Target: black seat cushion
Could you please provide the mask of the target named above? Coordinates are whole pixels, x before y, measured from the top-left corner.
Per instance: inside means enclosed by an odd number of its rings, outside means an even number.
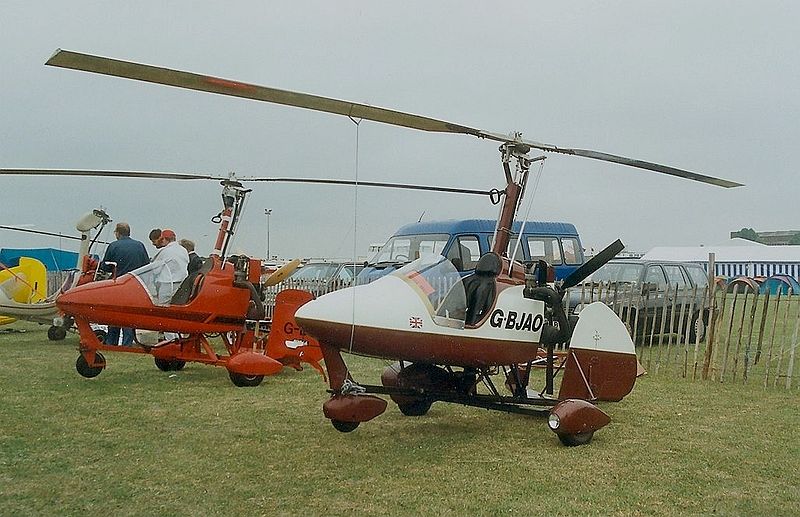
[[[495,280],[502,268],[502,261],[497,254],[491,252],[482,256],[476,265],[475,273],[464,278],[463,282],[467,307],[465,321],[465,325],[474,325],[481,321],[489,309],[493,306],[496,292]]]
[[[185,305],[195,297],[199,291],[199,288],[206,273],[210,271],[213,265],[213,260],[210,258],[205,258],[200,268],[187,276],[182,282],[170,300],[170,305]]]

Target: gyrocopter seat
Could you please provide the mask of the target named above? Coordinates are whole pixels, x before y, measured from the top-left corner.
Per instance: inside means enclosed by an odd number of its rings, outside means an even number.
[[[463,282],[467,307],[466,312],[465,325],[475,325],[482,319],[488,310],[492,307],[496,293],[495,280],[502,270],[502,262],[499,256],[493,252],[489,252],[481,257],[477,263],[474,274],[464,278]]]

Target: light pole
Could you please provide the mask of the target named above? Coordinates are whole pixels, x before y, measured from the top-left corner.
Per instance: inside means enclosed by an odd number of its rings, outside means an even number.
[[[270,216],[272,212],[272,209],[265,209],[266,220],[267,224],[266,237],[266,258],[267,262],[270,258]]]

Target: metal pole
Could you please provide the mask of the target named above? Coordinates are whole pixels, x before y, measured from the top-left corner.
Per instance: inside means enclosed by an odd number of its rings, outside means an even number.
[[[266,255],[265,260],[269,261],[270,257],[270,216],[273,210],[269,209],[265,209],[265,213],[267,222],[266,241]]]

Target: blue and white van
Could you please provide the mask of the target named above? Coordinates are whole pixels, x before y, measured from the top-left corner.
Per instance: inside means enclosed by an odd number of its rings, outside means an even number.
[[[357,284],[370,282],[426,254],[439,254],[449,258],[462,274],[470,274],[481,255],[491,250],[496,221],[484,219],[419,222],[403,226],[389,239],[358,275]],[[514,233],[509,245],[508,256],[517,248],[515,257],[520,262],[543,259],[555,267],[557,279],[564,278],[584,263],[583,250],[577,230],[573,224],[561,222],[548,222],[528,221],[525,226],[522,240],[517,249],[518,235],[523,223],[517,221],[512,228]]]

